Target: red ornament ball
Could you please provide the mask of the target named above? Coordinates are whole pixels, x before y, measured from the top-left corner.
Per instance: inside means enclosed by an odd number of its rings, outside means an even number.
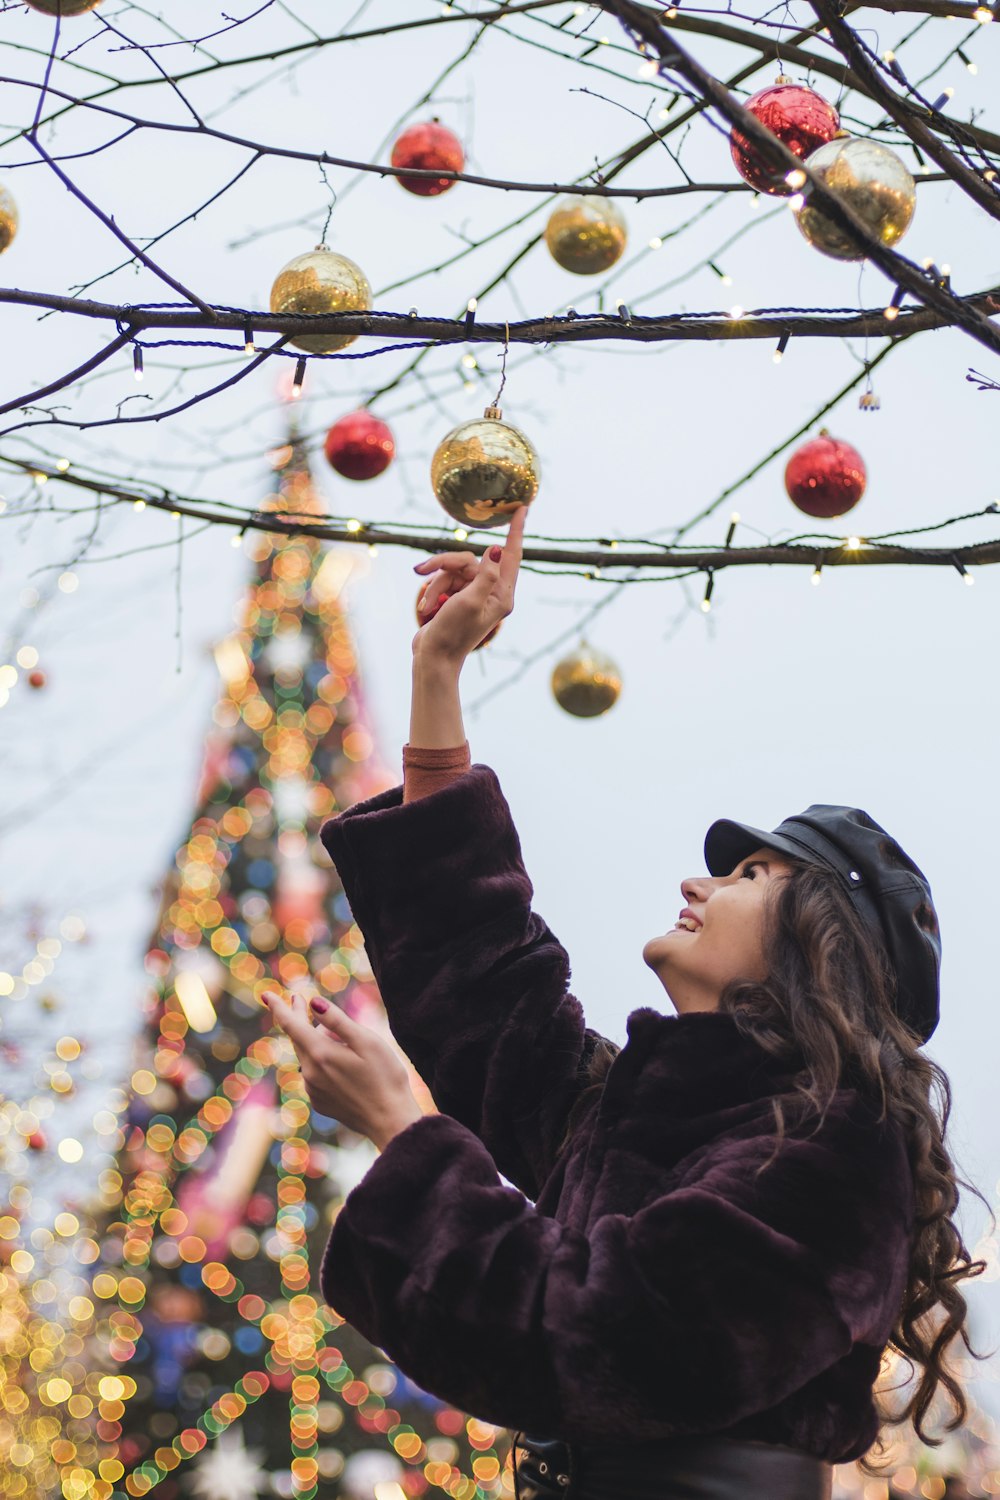
[[[825,431],[799,448],[788,462],[785,473],[785,484],[789,496],[798,509],[811,517],[829,519],[843,515],[852,509],[864,494],[867,478],[865,464],[857,450],[847,442],[833,438]]]
[[[30,686],[35,689],[42,689],[46,684],[46,677],[43,671],[36,669],[30,673],[27,680]]]
[[[324,449],[327,459],[336,472],[351,480],[369,480],[384,472],[395,456],[395,445],[392,433],[388,425],[363,408],[342,417],[330,427],[325,440]]]
[[[397,168],[462,172],[465,161],[463,147],[456,135],[435,120],[411,126],[400,135],[392,149],[391,164]],[[454,186],[454,178],[409,177],[401,174],[396,180],[408,191],[418,196],[436,196]]]
[[[832,140],[839,129],[838,111],[817,93],[804,85],[783,82],[768,86],[751,96],[745,107],[798,157],[803,160],[814,150]],[[734,128],[730,136],[732,158],[739,173],[755,190],[773,195],[789,196],[794,190],[785,182],[786,170],[770,166],[746,138]]]

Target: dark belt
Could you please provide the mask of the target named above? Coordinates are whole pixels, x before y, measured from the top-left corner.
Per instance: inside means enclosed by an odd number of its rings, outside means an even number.
[[[602,1446],[581,1445],[531,1438],[520,1432],[515,1435],[513,1450],[515,1500],[674,1500],[831,1500],[833,1471],[831,1463],[796,1449],[779,1445],[707,1435]]]

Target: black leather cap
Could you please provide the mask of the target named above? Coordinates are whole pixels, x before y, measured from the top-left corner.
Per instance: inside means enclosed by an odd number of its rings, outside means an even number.
[[[857,912],[886,949],[898,980],[896,1011],[925,1043],[938,1025],[941,946],[938,922],[927,878],[893,838],[862,809],[814,804],[802,813],[784,820],[771,832],[726,820],[714,822],[705,839],[705,859],[711,875],[729,875],[740,861],[759,848],[770,848],[837,872]]]

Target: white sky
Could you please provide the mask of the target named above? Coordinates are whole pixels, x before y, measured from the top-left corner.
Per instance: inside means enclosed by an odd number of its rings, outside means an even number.
[[[943,1020],[927,1051],[950,1075],[956,1100],[949,1138],[962,1170],[996,1206],[1000,1165],[995,1078],[1000,1036],[996,974],[996,575],[985,568],[970,589],[950,570],[829,570],[814,589],[805,570],[773,568],[718,576],[711,615],[686,613],[680,584],[644,583],[621,590],[587,635],[622,667],[621,702],[600,721],[573,721],[550,698],[551,653],[476,711],[471,706],[605,594],[606,584],[525,574],[499,640],[468,665],[463,686],[474,758],[494,766],[511,802],[540,910],[569,950],[589,1022],[621,1042],[632,1008],[670,1003],[640,959],[643,941],[675,920],[682,876],[701,871],[703,831],[719,815],[769,826],[814,801],[861,805],[896,835],[931,878],[944,934]],[[189,820],[202,743],[218,684],[210,648],[229,629],[249,564],[218,529],[185,544],[178,599],[176,523],[149,511],[111,513],[71,595],[58,592],[25,621],[19,598],[74,556],[90,518],[14,518],[24,485],[9,482],[0,556],[0,641],[36,646],[51,682],[43,694],[18,685],[0,714],[0,966],[23,963],[21,909],[37,902],[51,932],[68,910],[83,914],[92,939],[60,957],[50,984],[63,1009],[45,1015],[32,997],[8,1008],[3,1034],[36,1066],[60,1034],[77,1034],[109,1090],[127,1077],[129,1039],[141,1022],[141,954],[155,915],[155,889]],[[512,351],[503,408],[539,448],[544,474],[530,529],[551,536],[647,536],[691,516],[852,378],[864,348],[834,340],[795,340],[778,367],[770,343],[574,346],[542,358]],[[905,344],[874,375],[882,411],[859,413],[855,392],[826,421],[866,457],[869,493],[837,534],[917,526],[984,506],[999,495],[994,442],[1000,399],[965,382],[968,367],[997,373],[987,350],[945,331]],[[782,211],[724,251],[719,246],[772,208],[733,194],[663,250],[636,252],[692,215],[691,198],[626,205],[631,247],[607,291],[644,310],[882,305],[890,290],[879,272],[819,257]],[[644,111],[653,91],[588,74],[495,33],[441,89],[434,107],[469,143],[469,169],[512,179],[568,180],[640,134],[640,124],[581,85]],[[349,173],[327,171],[341,195],[330,241],[366,268],[380,308],[456,314],[546,217],[540,199],[459,186],[437,200],[418,199],[372,176],[345,193]],[[203,80],[190,95],[221,129],[368,160],[471,33],[463,25],[328,52],[284,80],[272,64]],[[190,495],[251,504],[269,488],[265,452],[283,433],[268,368],[208,405],[161,425],[0,438],[0,454],[45,451],[128,478],[161,479]],[[315,166],[267,160],[156,252],[175,276],[220,303],[260,307],[284,261],[317,241],[328,198]],[[439,402],[412,383],[376,407],[395,429],[401,462],[370,486],[352,486],[315,461],[331,513],[433,526],[443,520],[426,478],[431,451],[451,425],[478,412],[495,390],[496,346],[477,349],[490,381],[461,390],[458,346],[430,356]],[[146,134],[72,167],[76,180],[133,236],[152,235],[201,204],[241,167],[246,154],[199,138]],[[0,176],[20,203],[21,233],[1,264],[7,284],[62,293],[122,259],[107,232],[42,169],[10,170],[31,155],[23,143],[0,150]],[[383,758],[395,767],[406,735],[415,555],[385,548],[352,587],[353,621]],[[999,280],[995,232],[955,188],[925,184],[904,252],[951,265],[956,290],[965,294]],[[42,383],[100,348],[109,326],[4,308],[3,401]],[[560,271],[540,248],[480,304],[481,319],[593,306],[593,284]],[[409,358],[389,352],[371,361],[313,363],[301,409],[307,430],[320,432]],[[739,493],[740,542],[805,529],[784,492],[780,459]],[[926,87],[954,85],[956,114],[985,107],[1000,27],[983,27],[965,48],[980,64],[975,79],[955,60]],[[46,45],[47,22],[16,8],[0,15],[1,73],[38,77],[42,62],[8,44]],[[137,390],[126,358],[85,389],[63,397],[78,418],[101,419]],[[703,123],[686,140],[683,162],[700,181],[731,178],[727,142]],[[534,218],[446,272],[378,294],[530,207]],[[965,23],[935,21],[905,53],[916,76],[964,39]],[[92,18],[73,23],[82,62],[111,71],[146,68],[102,41]],[[969,1288],[977,1348],[1000,1346],[1000,1296],[984,1282]],[[276,7],[243,30],[243,49],[263,52],[301,34]],[[126,271],[89,294],[121,302],[171,298],[153,278]],[[84,1171],[38,1162],[38,1193],[53,1207],[80,1190]],[[55,1107],[50,1134],[81,1133],[99,1101],[89,1092]],[[135,90],[113,102],[159,118],[186,118],[163,89]],[[53,137],[59,151],[89,149],[111,127],[73,117]],[[624,177],[630,186],[677,180],[666,153],[652,149]],[[146,394],[172,390],[179,351],[147,352]],[[210,29],[203,0],[170,0],[169,15],[181,34]],[[148,41],[164,32],[124,2],[106,0],[104,14]],[[325,31],[348,20],[350,7],[296,0],[297,15]],[[26,124],[32,93],[4,85],[0,117],[10,128]],[[1000,1358],[979,1368],[976,1397],[998,1415]],[[710,255],[734,280],[728,288],[708,269],[643,302],[641,298]],[[363,6],[359,27],[415,15],[415,7],[389,2]],[[907,24],[870,12],[872,45],[896,46]],[[737,68],[736,53],[697,41],[693,49],[722,75]],[[186,394],[237,368],[208,351],[212,366],[182,387]],[[962,1206],[969,1248],[983,1231],[983,1208],[973,1199]],[[29,1068],[0,1081],[15,1098],[30,1095]],[[721,542],[730,504],[695,534]],[[191,66],[190,48],[156,54],[176,68]],[[238,85],[275,78],[224,109]],[[609,19],[591,33],[619,37]]]

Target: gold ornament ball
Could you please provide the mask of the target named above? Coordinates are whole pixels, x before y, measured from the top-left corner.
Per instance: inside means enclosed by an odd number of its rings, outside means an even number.
[[[349,258],[330,250],[324,245],[292,259],[280,272],[271,289],[270,310],[277,314],[316,315],[343,312],[369,311],[372,306],[372,293],[370,285],[362,270]],[[297,347],[312,353],[329,353],[342,349],[356,340],[357,334],[318,333],[297,335],[289,340]]]
[[[5,187],[0,187],[0,254],[9,247],[16,235],[18,229],[19,217],[16,203],[11,193]]]
[[[70,17],[81,15],[91,11],[97,7],[101,0],[26,0],[27,5],[36,11],[49,16]]]
[[[580,647],[558,662],[553,672],[551,682],[553,695],[561,708],[575,717],[595,717],[604,713],[614,705],[620,694],[622,684],[618,668],[611,659],[595,651],[584,642]]]
[[[436,449],[431,462],[431,483],[436,497],[449,516],[466,526],[490,528],[504,524],[519,506],[530,504],[536,496],[539,484],[539,460],[533,446],[518,429],[502,421],[500,408],[490,405],[482,418],[464,422],[447,434]]]
[[[621,213],[610,200],[598,196],[569,197],[555,208],[548,221],[545,232],[546,245],[555,261],[566,270],[578,274],[589,275],[601,273],[613,265],[624,252],[627,236],[625,221]]]
[[[899,156],[889,148],[864,138],[847,137],[833,139],[810,154],[805,163],[829,189],[837,193],[882,244],[892,247],[901,239],[910,225],[916,205],[915,181]],[[841,260],[858,261],[866,259],[864,251],[818,207],[813,207],[808,198],[793,209],[799,229],[812,246],[822,253]]]

